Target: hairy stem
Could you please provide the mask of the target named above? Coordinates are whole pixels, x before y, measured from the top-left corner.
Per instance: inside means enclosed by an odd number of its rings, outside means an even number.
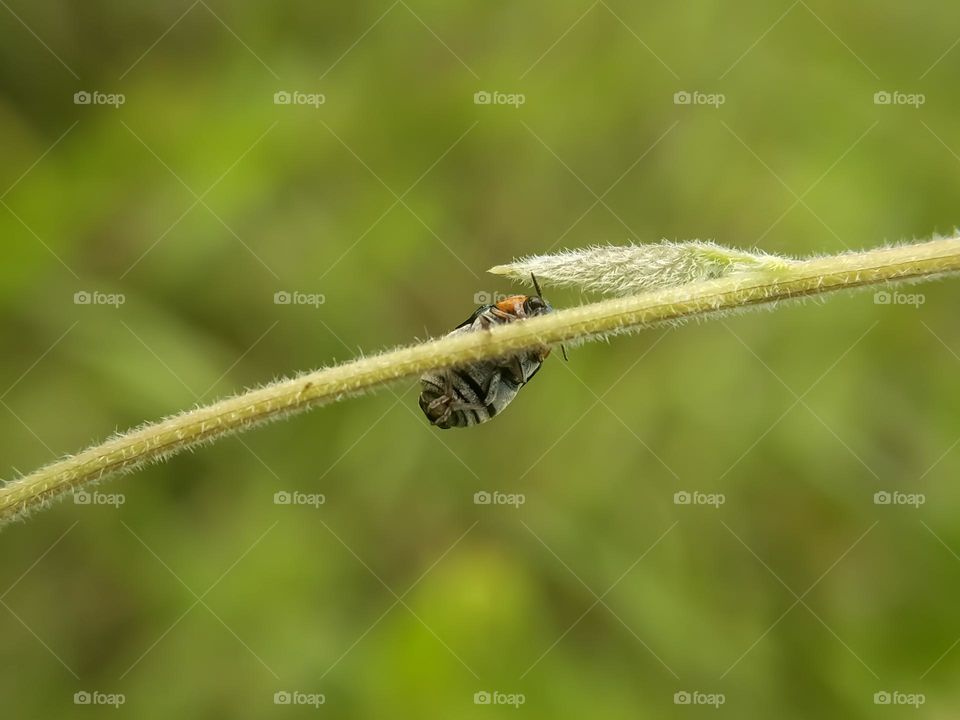
[[[960,236],[921,243],[791,262],[785,266],[758,270],[580,306],[481,332],[446,337],[302,374],[126,432],[73,456],[66,457],[0,488],[0,524],[25,516],[63,494],[111,476],[123,473],[254,426],[352,396],[400,379],[418,377],[424,372],[503,356],[544,345],[573,344],[686,319],[711,316],[789,300],[891,283],[915,281],[960,272]]]

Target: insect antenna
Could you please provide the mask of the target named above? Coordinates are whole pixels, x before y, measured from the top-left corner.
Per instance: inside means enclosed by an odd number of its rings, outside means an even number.
[[[542,293],[541,289],[534,274],[531,271],[531,279],[538,296],[543,301]]]
[[[531,271],[531,279],[535,289],[538,297],[543,301],[542,293],[541,289],[535,276]],[[569,361],[567,353],[565,347],[562,343],[560,346],[565,363]]]

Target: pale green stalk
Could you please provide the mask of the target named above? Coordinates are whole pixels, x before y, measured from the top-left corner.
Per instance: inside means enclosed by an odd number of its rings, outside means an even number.
[[[237,432],[402,379],[417,377],[427,371],[503,356],[544,345],[572,344],[688,319],[704,317],[828,293],[893,283],[914,281],[960,272],[960,237],[793,262],[777,267],[731,274],[724,277],[580,306],[481,332],[450,336],[302,374],[126,432],[76,455],[64,458],[0,488],[0,524],[19,518],[50,503],[52,499],[112,475],[130,472],[137,468]]]
[[[750,252],[724,247],[709,241],[670,242],[665,240],[658,243],[596,246],[562,251],[555,254],[530,256],[491,268],[490,272],[526,282],[534,275],[545,284],[577,287],[585,291],[613,295],[632,295],[652,290],[722,277],[737,273],[766,270],[773,271],[789,266],[794,260],[757,251]]]

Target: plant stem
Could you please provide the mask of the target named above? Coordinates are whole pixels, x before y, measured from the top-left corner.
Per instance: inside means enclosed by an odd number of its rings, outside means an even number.
[[[891,283],[915,281],[960,272],[960,236],[928,242],[791,262],[787,267],[749,272],[566,309],[481,332],[449,336],[299,375],[117,435],[101,444],[55,462],[0,488],[0,525],[48,505],[52,499],[113,475],[120,474],[251,427],[362,393],[394,381],[421,376],[424,372],[503,356],[544,345],[573,344],[696,317],[707,317],[782,301]]]

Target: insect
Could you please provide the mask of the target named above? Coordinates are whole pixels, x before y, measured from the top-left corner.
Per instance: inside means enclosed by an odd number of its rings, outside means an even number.
[[[524,352],[507,358],[478,362],[467,366],[426,373],[421,378],[420,406],[432,425],[442,429],[472,426],[486,422],[504,409],[539,370],[550,351],[549,347]],[[452,335],[488,329],[492,327],[552,312],[552,307],[543,298],[536,278],[531,275],[537,294],[533,296],[521,295],[510,296],[494,304],[481,306],[466,320],[448,334]]]

